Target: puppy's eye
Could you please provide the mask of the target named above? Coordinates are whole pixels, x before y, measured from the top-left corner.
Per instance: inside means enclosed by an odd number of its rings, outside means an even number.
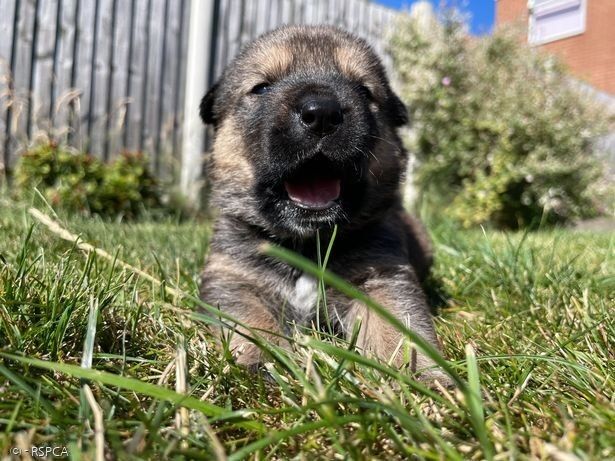
[[[252,94],[261,95],[271,91],[271,85],[268,83],[260,83],[252,88],[251,92]]]
[[[370,100],[373,100],[373,94],[370,89],[366,86],[362,84],[357,87],[359,93],[364,97]]]

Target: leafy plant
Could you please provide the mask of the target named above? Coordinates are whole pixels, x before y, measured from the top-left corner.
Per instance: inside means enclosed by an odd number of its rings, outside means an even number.
[[[107,166],[105,172],[99,193],[100,209],[112,211],[114,215],[120,213],[130,216],[136,216],[144,209],[160,208],[161,204],[160,192],[158,183],[149,169],[149,159],[141,153],[124,152],[116,160]]]
[[[594,140],[607,129],[608,116],[571,81],[564,68],[552,58],[523,46],[511,31],[496,31],[492,36],[478,39],[468,37],[462,22],[454,18],[445,18],[442,24],[435,22],[426,26],[404,15],[391,40],[391,50],[401,82],[401,93],[412,112],[415,124],[408,143],[420,161],[416,181],[422,197],[465,226],[490,223],[499,227],[512,228],[531,226],[540,223],[560,223],[595,214],[598,208],[589,188],[601,177],[600,163],[594,153]]]
[[[23,154],[16,170],[16,183],[19,195],[29,195],[36,189],[55,207],[69,211],[87,215],[95,214],[107,217],[123,217],[134,218],[146,209],[159,209],[162,204],[160,187],[150,170],[148,158],[141,153],[122,152],[111,164],[106,164],[90,155],[73,151],[52,141],[48,141],[32,148]]]

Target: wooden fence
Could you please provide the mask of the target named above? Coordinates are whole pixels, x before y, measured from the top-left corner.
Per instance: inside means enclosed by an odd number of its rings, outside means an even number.
[[[105,159],[124,149],[156,153],[153,157],[156,169],[160,171],[162,159],[179,148],[179,115],[182,111],[188,5],[187,0],[0,0],[0,75],[2,79],[0,114],[0,143],[2,147],[4,164],[9,168],[21,148],[41,133],[67,140],[77,148],[89,151]]]
[[[365,0],[0,0],[0,168],[8,172],[22,149],[40,135],[50,135],[107,160],[122,150],[136,150],[150,153],[155,171],[164,176],[176,175],[182,165],[182,142],[186,93],[191,9],[196,10],[194,2],[207,2],[209,20],[199,25],[210,35],[207,48],[202,51],[207,87],[216,79],[241,46],[263,32],[284,24],[310,24],[323,23],[340,25],[368,39],[389,65],[384,43],[385,31],[397,12]]]

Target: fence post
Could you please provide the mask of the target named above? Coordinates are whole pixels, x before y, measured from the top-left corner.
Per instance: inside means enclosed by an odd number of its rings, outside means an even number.
[[[207,89],[212,35],[211,31],[214,20],[214,8],[215,0],[191,0],[190,7],[185,94],[183,119],[180,186],[182,192],[192,204],[198,205],[200,183],[202,172],[202,163],[204,151],[204,141],[205,131],[199,116],[199,107],[200,101]]]

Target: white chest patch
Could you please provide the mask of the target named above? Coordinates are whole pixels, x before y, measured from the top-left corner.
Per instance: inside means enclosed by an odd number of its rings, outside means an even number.
[[[294,289],[291,294],[289,301],[296,313],[297,317],[307,320],[314,312],[318,296],[318,284],[316,279],[306,274],[302,274],[296,281]]]

